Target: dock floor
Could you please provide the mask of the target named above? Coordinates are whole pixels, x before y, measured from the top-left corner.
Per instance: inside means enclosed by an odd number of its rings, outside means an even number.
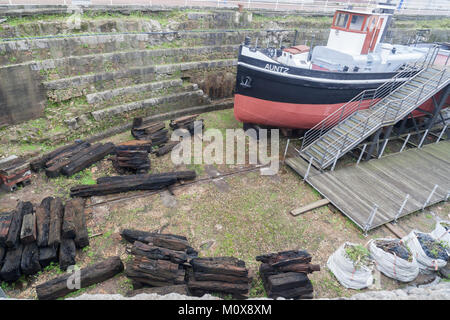
[[[422,209],[436,184],[438,186],[426,206],[432,205],[445,200],[450,190],[450,141],[442,141],[438,143],[426,145],[419,149],[415,148],[380,158],[345,167],[330,171],[321,172],[311,167],[306,181],[360,227],[364,231],[375,204],[378,209],[371,225],[367,227],[367,231],[387,223],[393,221],[408,193],[409,198],[399,217]],[[309,163],[300,157],[292,157],[285,160],[286,164],[304,178]]]

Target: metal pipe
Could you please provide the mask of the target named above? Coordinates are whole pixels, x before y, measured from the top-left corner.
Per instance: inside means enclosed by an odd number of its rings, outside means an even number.
[[[410,196],[409,194],[406,194],[406,196],[399,210],[395,216],[394,219],[394,223],[397,223],[397,220],[400,216],[403,211]]]
[[[447,124],[446,124],[440,133],[438,138],[436,142],[437,143],[439,142],[446,130],[448,126]]]
[[[334,171],[337,161],[340,155],[341,150],[338,150],[338,151],[335,158],[332,166],[331,171]]]
[[[307,181],[307,178],[309,174],[313,159],[312,155],[310,158],[309,164],[307,170],[305,174],[304,180]]]
[[[290,139],[288,139],[287,142],[285,149],[283,159],[283,163],[285,160],[288,148],[290,141]]]
[[[369,214],[369,218],[364,228],[364,235],[367,236],[367,232],[370,228],[372,225],[373,221],[378,209],[378,205],[374,204],[374,208],[373,206],[370,216]]]
[[[423,144],[426,137],[428,133],[429,129],[427,129],[424,134],[418,146],[419,150],[422,146],[422,144]]]
[[[384,152],[386,146],[389,140],[390,139],[386,139],[381,150],[380,154],[379,154],[378,158],[379,160],[382,156]]]
[[[401,153],[404,149],[405,148],[408,141],[411,135],[411,134],[412,133],[408,134],[399,152]]]
[[[433,195],[438,187],[437,183],[432,190],[430,194],[425,202],[422,207],[422,211],[424,210],[426,206],[428,206],[429,203]]]
[[[357,165],[359,164],[362,158],[364,153],[367,146],[367,144],[364,144],[363,148],[357,161]]]

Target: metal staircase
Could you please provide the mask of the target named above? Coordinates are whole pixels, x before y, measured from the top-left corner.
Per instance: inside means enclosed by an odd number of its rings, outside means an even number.
[[[407,116],[435,94],[450,84],[450,69],[446,66],[437,66],[433,64],[439,50],[436,46],[429,50],[427,55],[419,61],[407,65],[394,77],[376,89],[365,90],[307,132],[304,136],[300,155],[312,163],[316,168],[325,169],[353,148],[383,127],[393,125]]]

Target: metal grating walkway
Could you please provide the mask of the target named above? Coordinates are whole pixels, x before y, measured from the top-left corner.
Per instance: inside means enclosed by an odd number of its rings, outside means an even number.
[[[427,145],[419,149],[410,149],[405,151],[336,170],[321,173],[317,170],[311,167],[306,181],[363,230],[367,231],[392,221],[397,218],[422,209],[423,205],[428,206],[447,199],[450,191],[450,140]],[[287,158],[285,163],[304,178],[309,164],[300,157]],[[378,207],[372,221],[369,221],[375,205]],[[402,210],[398,215],[407,195],[409,196]]]

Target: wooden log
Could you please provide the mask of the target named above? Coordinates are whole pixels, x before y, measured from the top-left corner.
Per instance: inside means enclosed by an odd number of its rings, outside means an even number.
[[[77,211],[76,205],[77,205],[74,199],[66,202],[63,219],[61,235],[62,238],[70,239],[74,239],[76,236],[76,224],[75,220],[76,214],[76,209]]]
[[[136,241],[145,242],[145,239],[151,235],[152,233],[150,232],[137,230],[131,229],[122,229],[120,233],[121,237],[125,240],[131,243],[133,243]]]
[[[90,143],[86,142],[81,144],[80,144],[74,148],[67,152],[61,154],[47,162],[45,166],[47,167],[45,171],[47,177],[52,178],[56,177],[60,175],[63,167],[67,165],[72,161],[74,161],[79,158],[85,153],[93,149]]]
[[[97,283],[102,282],[110,278],[123,271],[124,267],[122,262],[119,257],[112,257],[103,261],[82,269],[80,271],[80,287],[84,288]],[[45,300],[55,299],[66,296],[68,294],[77,290],[77,289],[74,285],[72,290],[68,286],[68,280],[72,284],[69,278],[75,276],[72,274],[67,274],[51,280],[36,287],[38,299]]]
[[[136,241],[131,249],[132,254],[141,256],[156,260],[168,260],[174,263],[181,264],[187,262],[188,257],[185,252],[180,251],[176,251],[164,248],[162,248],[150,245],[137,241]]]
[[[179,128],[187,124],[187,123],[194,122],[199,115],[197,114],[193,115],[190,115],[177,118],[178,119],[171,120],[169,126],[174,130]]]
[[[37,236],[37,245],[40,247],[47,247],[49,238],[50,218],[50,207],[53,197],[45,197],[42,201],[36,210],[36,214]]]
[[[278,266],[273,267],[275,266],[272,265],[263,263],[260,267],[260,274],[274,274],[284,272],[292,272],[311,273],[316,271],[320,271],[320,265],[310,264],[311,263],[303,264],[305,263],[290,264]]]
[[[247,295],[251,286],[247,283],[231,283],[216,281],[197,281],[190,279],[187,285],[190,291],[199,291],[214,293],[234,294],[243,295]]]
[[[132,124],[132,128],[136,128],[142,125],[143,123],[143,118],[139,117],[135,118],[134,117]]]
[[[10,248],[17,246],[20,241],[20,236],[22,225],[24,215],[29,214],[33,212],[33,205],[29,202],[24,202],[20,201],[17,206],[11,221],[6,242],[6,246]]]
[[[37,242],[35,242],[24,245],[21,261],[21,270],[23,274],[28,275],[33,275],[40,271],[41,267],[39,261],[39,249],[36,243]]]
[[[0,213],[0,246],[6,246],[6,242],[9,230],[10,225],[12,220],[12,217],[14,213],[14,211],[10,211],[8,212],[4,212]]]
[[[171,284],[183,284],[185,277],[185,270],[178,264],[165,260],[154,260],[141,256],[136,256],[133,261],[128,263],[125,272],[128,277],[135,281],[153,286],[165,286]]]
[[[20,278],[21,274],[20,268],[23,249],[23,245],[19,243],[15,248],[9,248],[6,254],[3,265],[0,271],[0,278],[8,282],[12,282],[16,281]]]
[[[50,207],[50,217],[49,232],[48,245],[57,247],[61,242],[62,226],[64,214],[64,207],[62,199],[58,197],[51,200]]]
[[[104,144],[96,144],[97,148],[88,152],[81,152],[82,156],[74,161],[72,158],[70,163],[66,165],[61,169],[61,173],[67,176],[70,176],[88,167],[98,161],[104,158],[105,156],[114,152],[115,147],[113,143],[106,143]]]
[[[172,293],[176,293],[182,295],[190,295],[187,285],[183,284],[179,285],[174,285],[159,287],[144,287],[140,289],[137,290],[133,290],[127,294],[128,297],[132,297],[137,295],[140,294],[151,294],[166,295]]]
[[[196,178],[196,172],[192,170],[188,170],[186,171],[180,171],[170,172],[155,174],[140,174],[136,175],[114,176],[102,177],[97,179],[97,184],[110,183],[118,182],[133,181],[144,181],[150,178],[174,178],[178,180],[192,180]]]
[[[36,218],[34,214],[32,213],[28,213],[30,214],[26,214],[23,218],[22,226],[20,236],[20,240],[25,246],[25,244],[29,244],[36,241],[37,236],[36,225]]]
[[[327,199],[322,199],[317,201],[316,201],[300,208],[295,209],[289,212],[294,216],[296,216],[307,212],[312,210],[329,204],[331,202]]]
[[[132,181],[128,181],[113,183],[104,183],[96,185],[78,186],[71,188],[71,197],[81,197],[98,196],[111,194],[131,191],[142,190],[159,190],[167,187],[176,183],[178,179],[172,178],[168,178],[164,177],[162,178],[156,177],[158,178],[150,178],[143,180]]]
[[[239,277],[248,277],[248,270],[245,266],[245,262],[236,258],[232,257],[215,257],[213,258],[195,258],[190,261],[191,266],[192,265],[194,273],[199,272],[214,274],[221,274],[234,276]]]
[[[271,292],[280,292],[294,288],[303,287],[311,283],[305,273],[287,272],[269,276],[267,279],[267,289]]]
[[[44,268],[54,262],[56,263],[58,260],[58,251],[56,247],[54,246],[50,246],[46,247],[43,247],[39,248],[39,262],[42,268]]]
[[[84,207],[85,201],[79,198],[72,201],[75,209],[75,215],[74,219],[76,235],[74,239],[77,248],[83,248],[89,245],[89,237],[84,211]]]
[[[158,157],[162,156],[168,153],[174,149],[179,143],[178,141],[172,141],[165,144],[156,150],[156,152],[155,152]]]
[[[74,265],[75,265],[76,248],[75,241],[72,239],[62,239],[59,249],[59,265],[61,270],[66,270],[69,266]]]
[[[46,163],[51,159],[56,157],[60,154],[66,152],[80,144],[84,142],[80,140],[78,140],[73,143],[73,144],[60,147],[50,152],[31,162],[30,165],[31,169],[36,172],[44,168],[45,164]]]
[[[188,249],[189,245],[188,241],[184,239],[182,239],[176,238],[170,235],[161,234],[157,234],[150,237],[153,239],[147,239],[149,240],[156,246],[173,250],[178,251],[184,251]]]
[[[306,251],[304,250],[287,250],[289,251],[284,251],[275,253],[271,253],[263,255],[258,256],[257,255],[256,260],[264,263],[273,264],[277,263],[281,261],[286,260],[297,259],[297,262],[309,263],[312,259],[311,255]]]
[[[201,272],[194,272],[193,275],[195,281],[216,281],[232,283],[247,283],[251,282],[251,278],[247,277],[235,276],[223,274],[219,274],[215,273],[213,274]]]

